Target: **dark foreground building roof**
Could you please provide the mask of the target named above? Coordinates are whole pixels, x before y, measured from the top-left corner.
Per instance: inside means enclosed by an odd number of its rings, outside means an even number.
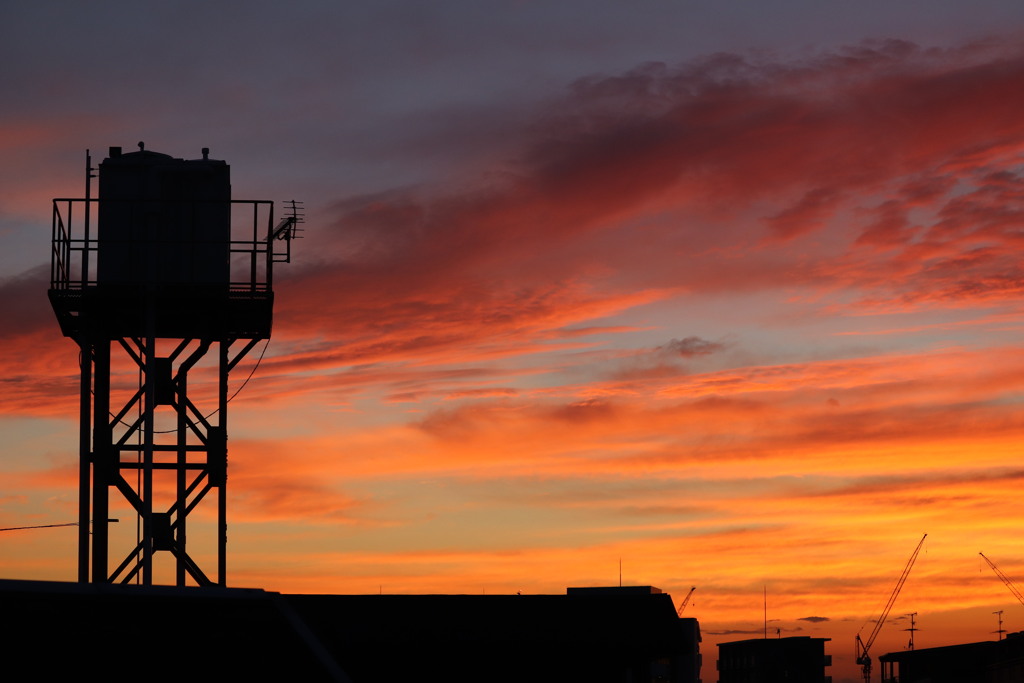
[[[825,669],[831,665],[831,656],[824,653],[825,644],[830,638],[797,637],[750,639],[719,644],[718,670],[720,683],[830,683],[831,679]]]
[[[987,641],[891,653],[880,656],[883,683],[1019,683],[1024,680],[1024,632],[1011,634],[1003,641]]]
[[[653,591],[587,592],[552,595],[290,595],[250,589],[150,587],[0,580],[0,604],[6,669],[33,672],[42,679],[95,677],[104,680],[275,680],[381,682],[419,680],[472,681],[616,681],[694,683],[699,682],[699,627],[695,619],[679,619],[669,595]]]

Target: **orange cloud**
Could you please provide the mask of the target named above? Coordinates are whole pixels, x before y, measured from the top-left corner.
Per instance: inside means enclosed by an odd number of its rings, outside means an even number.
[[[878,609],[921,532],[930,539],[899,605],[930,612],[938,633],[956,621],[979,626],[1007,597],[993,578],[979,574],[974,553],[989,550],[1020,576],[1024,560],[1012,540],[1024,512],[1018,500],[1024,358],[1019,349],[1022,120],[1024,56],[1018,41],[935,52],[892,41],[793,62],[722,54],[675,67],[646,65],[616,76],[582,78],[544,108],[521,138],[502,143],[518,151],[472,186],[456,181],[340,199],[310,227],[292,269],[280,271],[275,340],[231,410],[231,582],[280,590],[355,592],[561,592],[568,584],[615,584],[620,557],[629,583],[654,583],[679,595],[699,584],[692,612],[710,633],[758,632],[765,586],[779,628],[834,637],[835,654]],[[60,336],[44,298],[45,268],[0,283],[2,414],[13,420],[77,417],[77,346]],[[0,512],[11,518],[73,508],[76,442],[58,458],[28,461],[49,448],[26,436],[12,448],[4,480],[24,498],[0,494]],[[51,575],[63,560],[20,538],[3,566],[8,573]],[[255,351],[232,377],[234,391],[258,361]],[[129,365],[118,368],[118,390],[135,381]]]

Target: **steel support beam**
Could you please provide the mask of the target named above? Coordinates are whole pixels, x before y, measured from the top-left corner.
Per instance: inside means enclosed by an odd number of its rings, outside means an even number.
[[[173,561],[174,585],[226,585],[226,547],[227,539],[226,506],[227,410],[230,372],[260,339],[183,339],[166,359],[158,356],[158,343],[168,341],[148,338],[79,339],[82,352],[81,382],[79,582],[139,582],[147,586],[155,583],[154,567],[165,553]],[[188,550],[188,517],[210,493],[216,493],[216,574],[208,575]],[[111,493],[121,505],[129,506],[140,523],[136,541],[125,547],[111,548]],[[190,373],[203,361],[216,360],[212,380],[216,386],[214,401],[209,401],[205,415],[190,394]],[[158,430],[157,412],[162,405],[174,416],[173,443],[160,442],[165,433]],[[138,388],[128,393],[118,385],[120,401],[112,397],[112,381],[122,385],[125,378],[124,360],[137,371]],[[120,371],[112,376],[111,347],[122,349]],[[157,472],[168,472],[173,481],[156,481]],[[232,345],[242,340],[246,342],[232,355]],[[111,570],[112,554],[118,565]]]

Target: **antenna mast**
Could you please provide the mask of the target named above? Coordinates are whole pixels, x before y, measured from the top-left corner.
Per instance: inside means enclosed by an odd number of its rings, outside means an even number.
[[[910,651],[914,651],[914,633],[917,631],[915,619],[918,613],[916,612],[905,615],[911,618],[911,624],[910,628],[904,630],[910,632],[910,638],[908,648]]]

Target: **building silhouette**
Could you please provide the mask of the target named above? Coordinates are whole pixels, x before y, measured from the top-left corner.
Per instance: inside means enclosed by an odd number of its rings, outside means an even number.
[[[825,643],[832,639],[801,636],[770,639],[764,638],[720,643],[718,662],[719,683],[831,683],[831,676],[826,674],[826,668],[832,665],[831,656],[825,654]]]
[[[880,656],[883,683],[1019,683],[1024,680],[1024,632],[1009,634],[1004,640],[979,642],[890,653]]]
[[[23,671],[25,679],[60,680],[268,680],[357,683],[441,680],[452,683],[489,682],[700,683],[699,625],[695,619],[679,619],[669,594],[647,590],[570,591],[562,595],[289,595],[254,589],[41,582],[0,580],[0,601],[5,615],[0,629],[7,671]]]

